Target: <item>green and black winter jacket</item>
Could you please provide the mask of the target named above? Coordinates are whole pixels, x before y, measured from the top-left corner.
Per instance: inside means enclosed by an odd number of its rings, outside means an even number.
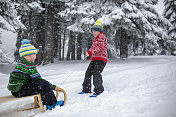
[[[20,91],[22,86],[30,82],[34,82],[40,80],[42,80],[42,78],[38,72],[34,63],[30,61],[28,61],[24,58],[22,58],[19,62],[15,68],[10,74],[9,83],[7,87],[8,87],[8,91],[9,90],[12,92],[16,92]],[[52,89],[54,90],[56,86],[57,85],[54,85],[50,83]]]

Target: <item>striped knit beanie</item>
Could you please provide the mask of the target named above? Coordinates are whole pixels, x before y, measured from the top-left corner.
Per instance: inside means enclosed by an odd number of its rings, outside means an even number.
[[[99,20],[97,20],[93,26],[92,25],[91,31],[95,30],[96,31],[103,32],[103,26],[101,21]]]
[[[29,56],[27,55],[37,54],[37,49],[32,45],[31,45],[29,40],[27,39],[23,39],[25,40],[22,40],[21,44],[22,42],[22,44],[19,50],[20,57]]]

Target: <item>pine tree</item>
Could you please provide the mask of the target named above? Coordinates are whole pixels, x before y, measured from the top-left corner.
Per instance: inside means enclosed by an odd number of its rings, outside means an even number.
[[[59,13],[63,17],[67,18],[71,22],[69,27],[67,29],[71,30],[75,32],[83,30],[84,31],[83,36],[88,32],[90,32],[90,29],[93,23],[99,18],[101,19],[104,25],[104,32],[108,39],[108,53],[109,57],[117,57],[118,54],[122,58],[126,58],[130,52],[133,55],[149,55],[160,54],[160,53],[164,47],[162,48],[159,42],[166,43],[168,36],[164,28],[169,25],[169,21],[168,21],[162,16],[158,14],[154,8],[154,6],[159,0],[133,0],[135,1],[127,0],[122,0],[118,1],[112,0],[111,1],[107,0],[89,0],[91,1],[84,0],[80,1],[74,0],[75,1],[70,0],[68,4],[67,9]],[[133,50],[128,50],[131,48]],[[79,21],[79,24],[76,22]],[[163,45],[166,46],[166,44]],[[162,41],[159,40],[164,40]]]
[[[40,13],[44,10],[37,2],[36,2],[25,0],[21,1],[19,0],[15,0],[15,3],[19,6],[16,6],[16,8],[18,12],[18,14],[22,22],[26,27],[26,29],[24,30],[22,29],[18,31],[17,41],[16,46],[17,44],[17,52],[16,50],[15,55],[17,62],[20,58],[19,59],[19,54],[18,52],[21,45],[21,41],[26,38],[31,40],[31,42],[38,50],[37,58],[36,62],[37,64],[41,64],[43,61],[43,56],[42,58],[43,54],[44,56],[42,48],[39,48],[43,46],[44,45],[41,45],[43,41],[45,38],[39,38],[40,36],[41,35],[44,37],[45,31],[44,34],[42,31],[42,29],[46,29],[43,27],[39,25],[45,24],[41,22],[40,22],[43,17]],[[42,34],[40,33],[43,33],[43,36]]]
[[[171,49],[171,54],[176,55],[176,1],[174,0],[166,0],[164,1],[165,5],[165,8],[163,14],[165,17],[166,18],[171,22],[171,26],[169,26],[167,30],[168,30],[168,34],[170,37],[171,38],[168,42],[168,44]]]
[[[16,32],[21,29],[25,29],[25,27],[20,21],[18,18],[17,12],[15,8],[15,6],[12,1],[6,0],[0,0],[0,29],[6,30],[14,32]],[[1,50],[0,51],[1,51],[0,54],[0,61],[3,62],[9,62],[10,59],[9,58],[7,54],[3,52],[5,51]],[[1,37],[1,32],[0,34],[0,39]]]
[[[161,29],[167,25],[168,25],[168,21],[158,14],[155,10],[153,6],[158,1],[147,0],[149,1],[136,1],[138,0],[131,1],[126,0],[126,2],[122,1],[108,14],[103,16],[103,21],[107,22],[108,21],[107,25],[113,26],[111,24],[115,25],[115,26],[117,30],[116,32],[121,33],[118,35],[122,35],[120,37],[117,35],[115,40],[119,40],[123,39],[123,45],[120,43],[116,45],[121,47],[120,48],[124,46],[124,51],[127,51],[119,54],[127,53],[128,51],[127,45],[131,45],[133,49],[133,51],[132,49],[134,55],[140,55],[138,54],[149,55],[158,54],[159,49],[160,49],[157,41],[161,39],[166,39],[167,35],[163,29]],[[127,33],[121,34],[125,31],[121,31],[122,27]],[[106,21],[107,17],[111,18]],[[140,51],[136,50],[140,49]],[[124,36],[127,35],[129,36]]]
[[[25,26],[21,23],[17,17],[17,12],[15,8],[13,3],[7,0],[0,0],[0,28],[11,31],[16,32],[17,30],[17,29],[21,28],[25,28]]]
[[[69,21],[70,25],[67,28],[67,29],[70,33],[70,35],[68,43],[69,43],[67,54],[67,60],[73,60],[77,59],[77,60],[81,59],[82,51],[82,33],[84,33],[83,29],[81,28],[82,24],[81,21],[83,13],[83,12],[80,11],[79,6],[82,2],[83,1],[79,1],[78,0],[74,1],[69,1],[70,3],[65,10],[60,13],[59,13],[61,17],[64,17],[65,19],[65,20]],[[69,12],[68,13],[64,15],[65,12]]]
[[[38,49],[37,59],[35,60],[36,64],[40,65],[40,64],[44,65],[49,63],[53,63],[55,58],[59,56],[59,61],[61,58],[61,51],[58,56],[58,51],[60,51],[61,50],[57,48],[61,48],[61,42],[59,30],[60,24],[60,17],[58,17],[57,13],[64,7],[63,2],[62,2],[55,0],[44,1],[40,0],[31,0],[29,3],[28,0],[24,0],[23,2],[15,0],[20,4],[18,8],[18,12],[22,22],[28,28],[24,31],[22,31],[22,35],[19,40],[21,41],[24,37],[30,39],[32,44]],[[17,47],[18,49],[20,48],[18,47]]]
[[[91,27],[97,19],[101,20],[104,26],[104,33],[106,34],[108,41],[108,55],[110,58],[119,56],[122,58],[127,58],[129,54],[134,55],[151,55],[163,53],[166,54],[163,50],[165,51],[169,50],[171,44],[174,44],[168,40],[168,36],[166,32],[165,27],[170,25],[170,22],[162,16],[158,14],[155,10],[153,6],[157,3],[158,0],[102,0],[67,0],[67,3],[62,2],[55,0],[41,1],[43,0],[33,0],[29,2],[26,0],[21,1],[15,0],[18,4],[17,9],[22,22],[27,28],[26,30],[19,31],[19,37],[17,45],[20,45],[20,41],[25,37],[31,40],[32,43],[38,48],[39,52],[36,62],[39,64],[46,64],[54,62],[54,58],[58,58],[58,60],[64,60],[65,54],[68,61],[69,60],[79,60],[91,46],[93,37],[90,31]]]
[[[99,0],[95,0],[97,1],[91,0],[81,0],[83,1],[75,0],[70,0],[67,4],[66,9],[63,11],[59,13],[59,15],[68,21],[66,30],[70,32],[69,36],[70,35],[68,43],[67,60],[76,60],[74,59],[80,60],[82,55],[85,55],[85,53],[90,46],[89,42],[91,42],[92,35],[90,32],[90,28],[93,24],[95,20],[94,20],[92,15],[94,14],[97,18],[98,16],[99,15],[95,15],[95,9],[94,4],[90,4],[93,2],[99,3],[101,1]]]

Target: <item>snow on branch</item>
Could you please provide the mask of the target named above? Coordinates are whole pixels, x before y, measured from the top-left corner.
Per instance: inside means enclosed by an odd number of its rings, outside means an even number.
[[[35,2],[31,2],[33,3],[28,3],[28,5],[30,8],[35,10],[39,13],[40,13],[44,10],[46,9],[42,7],[41,7],[39,3]]]

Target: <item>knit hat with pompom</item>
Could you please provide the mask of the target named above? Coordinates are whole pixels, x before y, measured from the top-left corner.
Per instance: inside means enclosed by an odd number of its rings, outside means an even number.
[[[31,45],[29,40],[27,39],[25,39],[21,41],[22,44],[19,50],[20,57],[29,56],[27,55],[37,54],[37,49],[32,45]]]
[[[98,19],[92,27],[91,30],[92,31],[96,30],[95,31],[103,32],[103,26],[101,20]]]

